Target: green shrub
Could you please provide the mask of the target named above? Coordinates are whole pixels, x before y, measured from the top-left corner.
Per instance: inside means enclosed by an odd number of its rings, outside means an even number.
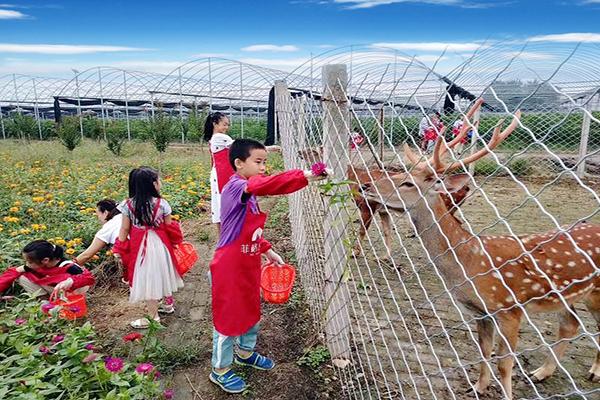
[[[523,158],[518,158],[511,161],[508,166],[509,170],[516,176],[522,176],[527,175],[531,173],[532,166],[531,165],[530,160]]]
[[[87,116],[83,118],[82,123],[84,136],[90,138],[94,140],[101,140],[103,137],[102,121],[97,118],[93,116]]]
[[[495,161],[490,159],[482,158],[475,163],[474,172],[475,175],[481,175],[488,176],[493,174],[497,174],[500,167]]]
[[[160,153],[164,153],[166,150],[170,142],[174,139],[176,130],[178,123],[174,121],[172,117],[167,116],[162,110],[155,111],[155,116],[150,120],[147,126],[148,132],[156,149]]]
[[[69,151],[73,151],[81,142],[81,134],[80,129],[79,118],[74,116],[68,116],[64,117],[59,125],[58,131],[58,135],[61,142]]]
[[[107,148],[114,154],[118,156],[121,155],[123,143],[128,139],[127,133],[120,124],[114,123],[110,123],[106,125],[106,132]]]

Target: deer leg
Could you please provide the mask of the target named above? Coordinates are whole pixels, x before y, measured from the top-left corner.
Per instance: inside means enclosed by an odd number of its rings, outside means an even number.
[[[381,219],[383,232],[384,236],[384,241],[387,248],[391,250],[391,245],[390,241],[391,235],[391,218],[390,214],[386,211],[379,211],[379,215]]]
[[[596,288],[586,299],[585,303],[588,309],[597,323],[598,331],[600,331],[600,289]],[[596,382],[600,382],[600,351],[597,351],[596,358],[594,363],[591,368],[589,372],[590,373],[589,380]],[[597,339],[600,346],[600,335]]]
[[[542,381],[553,374],[557,367],[557,360],[560,362],[569,344],[568,339],[570,339],[576,335],[579,327],[579,324],[574,315],[567,310],[561,312],[559,323],[559,330],[557,338],[557,344],[555,345],[553,350],[556,357],[551,354],[547,357],[543,365],[530,374],[538,381]],[[575,308],[570,309],[575,313]]]
[[[481,395],[489,385],[491,377],[491,371],[488,365],[493,349],[494,331],[494,327],[491,318],[484,318],[477,321],[478,340],[481,351],[483,355],[483,359],[480,365],[480,375],[474,389]]]
[[[522,315],[520,311],[514,311],[512,312],[502,313],[498,315],[499,328],[501,333],[499,341],[499,354],[498,369],[500,376],[500,381],[504,390],[505,398],[511,400],[512,398],[512,372],[514,364],[514,354],[518,341],[519,328]]]
[[[377,207],[377,205],[370,204],[365,201],[361,202],[357,204],[360,213],[361,223],[359,229],[359,239],[355,246],[353,250],[353,255],[358,255],[362,254],[360,244],[364,238],[373,218],[373,214],[371,210],[374,212]]]

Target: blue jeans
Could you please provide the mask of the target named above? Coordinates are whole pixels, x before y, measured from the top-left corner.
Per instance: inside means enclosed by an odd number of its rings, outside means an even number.
[[[213,342],[212,363],[212,367],[220,369],[228,367],[233,363],[234,349],[234,343],[240,349],[250,352],[254,351],[255,346],[257,341],[257,337],[259,329],[259,323],[258,323],[241,336],[226,336],[222,335],[213,328]]]

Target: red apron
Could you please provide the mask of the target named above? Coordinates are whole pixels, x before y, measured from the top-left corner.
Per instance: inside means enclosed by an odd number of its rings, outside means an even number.
[[[232,167],[229,160],[229,148],[227,148],[214,153],[211,152],[211,162],[216,171],[218,188],[219,193],[222,193],[223,188],[228,181],[235,172]]]
[[[227,336],[239,336],[245,333],[253,326],[260,321],[261,313],[260,287],[261,265],[261,250],[264,252],[262,234],[267,215],[261,211],[257,214],[252,213],[248,203],[244,224],[239,236],[235,241],[216,250],[213,260],[210,266],[212,282],[212,301],[213,323],[218,333]]]

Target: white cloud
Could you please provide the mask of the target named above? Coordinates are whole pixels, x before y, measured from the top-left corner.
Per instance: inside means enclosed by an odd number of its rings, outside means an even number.
[[[554,59],[555,57],[554,55],[546,53],[531,52],[523,51],[514,51],[510,52],[503,53],[505,57],[510,59],[515,58],[522,60],[539,61]]]
[[[199,53],[191,55],[191,57],[196,58],[210,58],[208,57],[223,58],[230,57],[233,55],[230,53]]]
[[[458,6],[471,8],[478,7],[485,7],[487,4],[477,3],[465,3],[464,0],[334,0],[334,3],[347,4],[346,9],[364,9],[371,8],[383,5],[387,5],[399,3],[419,3],[435,5]]]
[[[45,44],[22,44],[0,43],[0,53],[20,53],[43,54],[58,54],[62,55],[69,54],[85,54],[109,52],[144,51],[148,49],[130,47],[116,46],[90,45],[67,45]]]
[[[585,42],[600,43],[600,33],[564,33],[562,34],[555,34],[535,36],[528,39],[531,41],[534,42],[540,42],[544,41],[551,42]]]
[[[293,45],[284,45],[262,44],[257,44],[255,45],[248,46],[241,49],[242,51],[253,52],[267,51],[280,52],[292,52],[299,51],[299,48]]]
[[[111,67],[135,71],[139,71],[166,74],[171,72],[183,64],[186,61],[164,61],[142,60],[135,61],[131,60],[123,61],[116,61],[107,63],[91,62],[81,62],[74,60],[61,60],[49,62],[38,62],[30,60],[16,59],[4,59],[0,64],[0,76],[7,74],[19,73],[25,75],[40,76],[61,77],[72,78],[73,74],[72,70],[75,69],[81,72],[100,66],[105,67]]]
[[[488,47],[489,46],[478,43],[463,43],[441,42],[381,42],[379,43],[373,43],[370,47],[379,48],[387,48],[405,51],[411,50],[416,51],[472,51]]]
[[[28,18],[29,16],[18,11],[2,9],[0,9],[0,19],[21,19]]]
[[[335,48],[336,46],[328,44],[322,44],[315,47],[318,47],[316,48],[326,49]]]
[[[310,58],[306,57],[301,58],[279,59],[251,58],[242,58],[238,61],[245,63],[259,66],[287,71],[291,71],[310,60]]]

